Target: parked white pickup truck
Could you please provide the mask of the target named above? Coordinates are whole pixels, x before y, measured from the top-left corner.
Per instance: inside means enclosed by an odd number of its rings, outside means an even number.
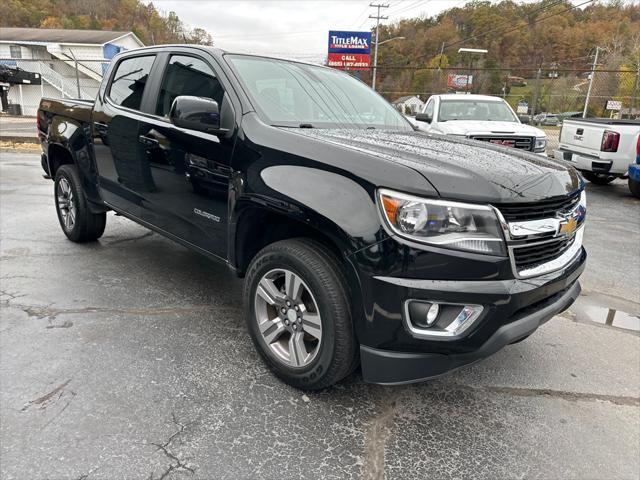
[[[568,118],[564,122],[561,130],[558,149],[554,151],[554,158],[568,160],[590,182],[598,184],[607,184],[618,178],[627,177],[630,164],[634,163],[639,154],[640,144],[640,120],[620,120],[601,118]]]
[[[538,153],[546,155],[547,136],[542,130],[529,125],[522,124],[513,110],[503,98],[481,95],[443,94],[431,96],[419,114],[409,120],[421,130],[426,132],[463,137]]]

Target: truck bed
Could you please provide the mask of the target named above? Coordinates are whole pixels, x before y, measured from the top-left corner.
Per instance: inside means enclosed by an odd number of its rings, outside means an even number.
[[[590,124],[613,125],[631,125],[640,126],[640,120],[626,119],[620,119],[598,118],[567,118],[563,122],[581,123],[585,122]]]
[[[43,116],[51,116],[55,115],[73,119],[82,122],[89,122],[94,104],[94,100],[72,99],[63,99],[43,97],[40,102],[38,113],[40,120],[44,120]],[[45,122],[40,121],[40,125],[45,125]]]

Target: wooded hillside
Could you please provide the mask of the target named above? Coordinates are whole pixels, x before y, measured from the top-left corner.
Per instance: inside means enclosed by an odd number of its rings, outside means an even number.
[[[26,27],[133,31],[146,45],[169,43],[195,43],[211,45],[213,41],[211,35],[201,28],[191,28],[183,23],[173,11],[163,15],[152,3],[144,3],[139,0],[4,0],[0,16],[0,27]]]
[[[616,69],[623,65],[635,70],[640,60],[640,4],[616,1],[605,3],[596,3],[583,0],[583,8],[578,8],[565,0],[546,0],[524,4],[507,0],[502,2],[476,1],[459,8],[453,8],[433,17],[405,20],[381,28],[380,40],[403,35],[406,40],[390,42],[380,48],[379,64],[422,67],[429,66],[464,66],[469,58],[457,53],[460,47],[488,49],[488,53],[476,66],[515,69],[521,68],[534,70],[538,68],[581,69],[590,67],[596,46],[604,48],[599,62],[603,68]],[[443,57],[438,56],[444,44]]]

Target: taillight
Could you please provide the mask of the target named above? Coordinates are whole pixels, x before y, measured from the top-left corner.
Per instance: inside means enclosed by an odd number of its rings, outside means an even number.
[[[39,112],[37,112],[36,116],[36,120],[37,130],[39,133],[40,129],[40,125],[41,125],[40,121],[40,117],[41,113]]]
[[[617,152],[618,146],[619,144],[620,134],[616,132],[606,130],[603,134],[601,145],[601,151],[606,152]]]
[[[640,164],[640,135],[639,133],[636,145],[636,163]]]

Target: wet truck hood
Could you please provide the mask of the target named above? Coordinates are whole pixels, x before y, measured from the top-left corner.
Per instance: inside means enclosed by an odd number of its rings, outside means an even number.
[[[425,177],[443,198],[494,203],[528,202],[567,194],[580,188],[581,180],[573,168],[558,161],[548,160],[537,155],[468,140],[428,134],[414,131],[394,131],[346,129],[296,129],[296,133],[358,151],[363,154],[381,158],[408,166]],[[380,179],[380,186],[384,186],[384,179]]]

